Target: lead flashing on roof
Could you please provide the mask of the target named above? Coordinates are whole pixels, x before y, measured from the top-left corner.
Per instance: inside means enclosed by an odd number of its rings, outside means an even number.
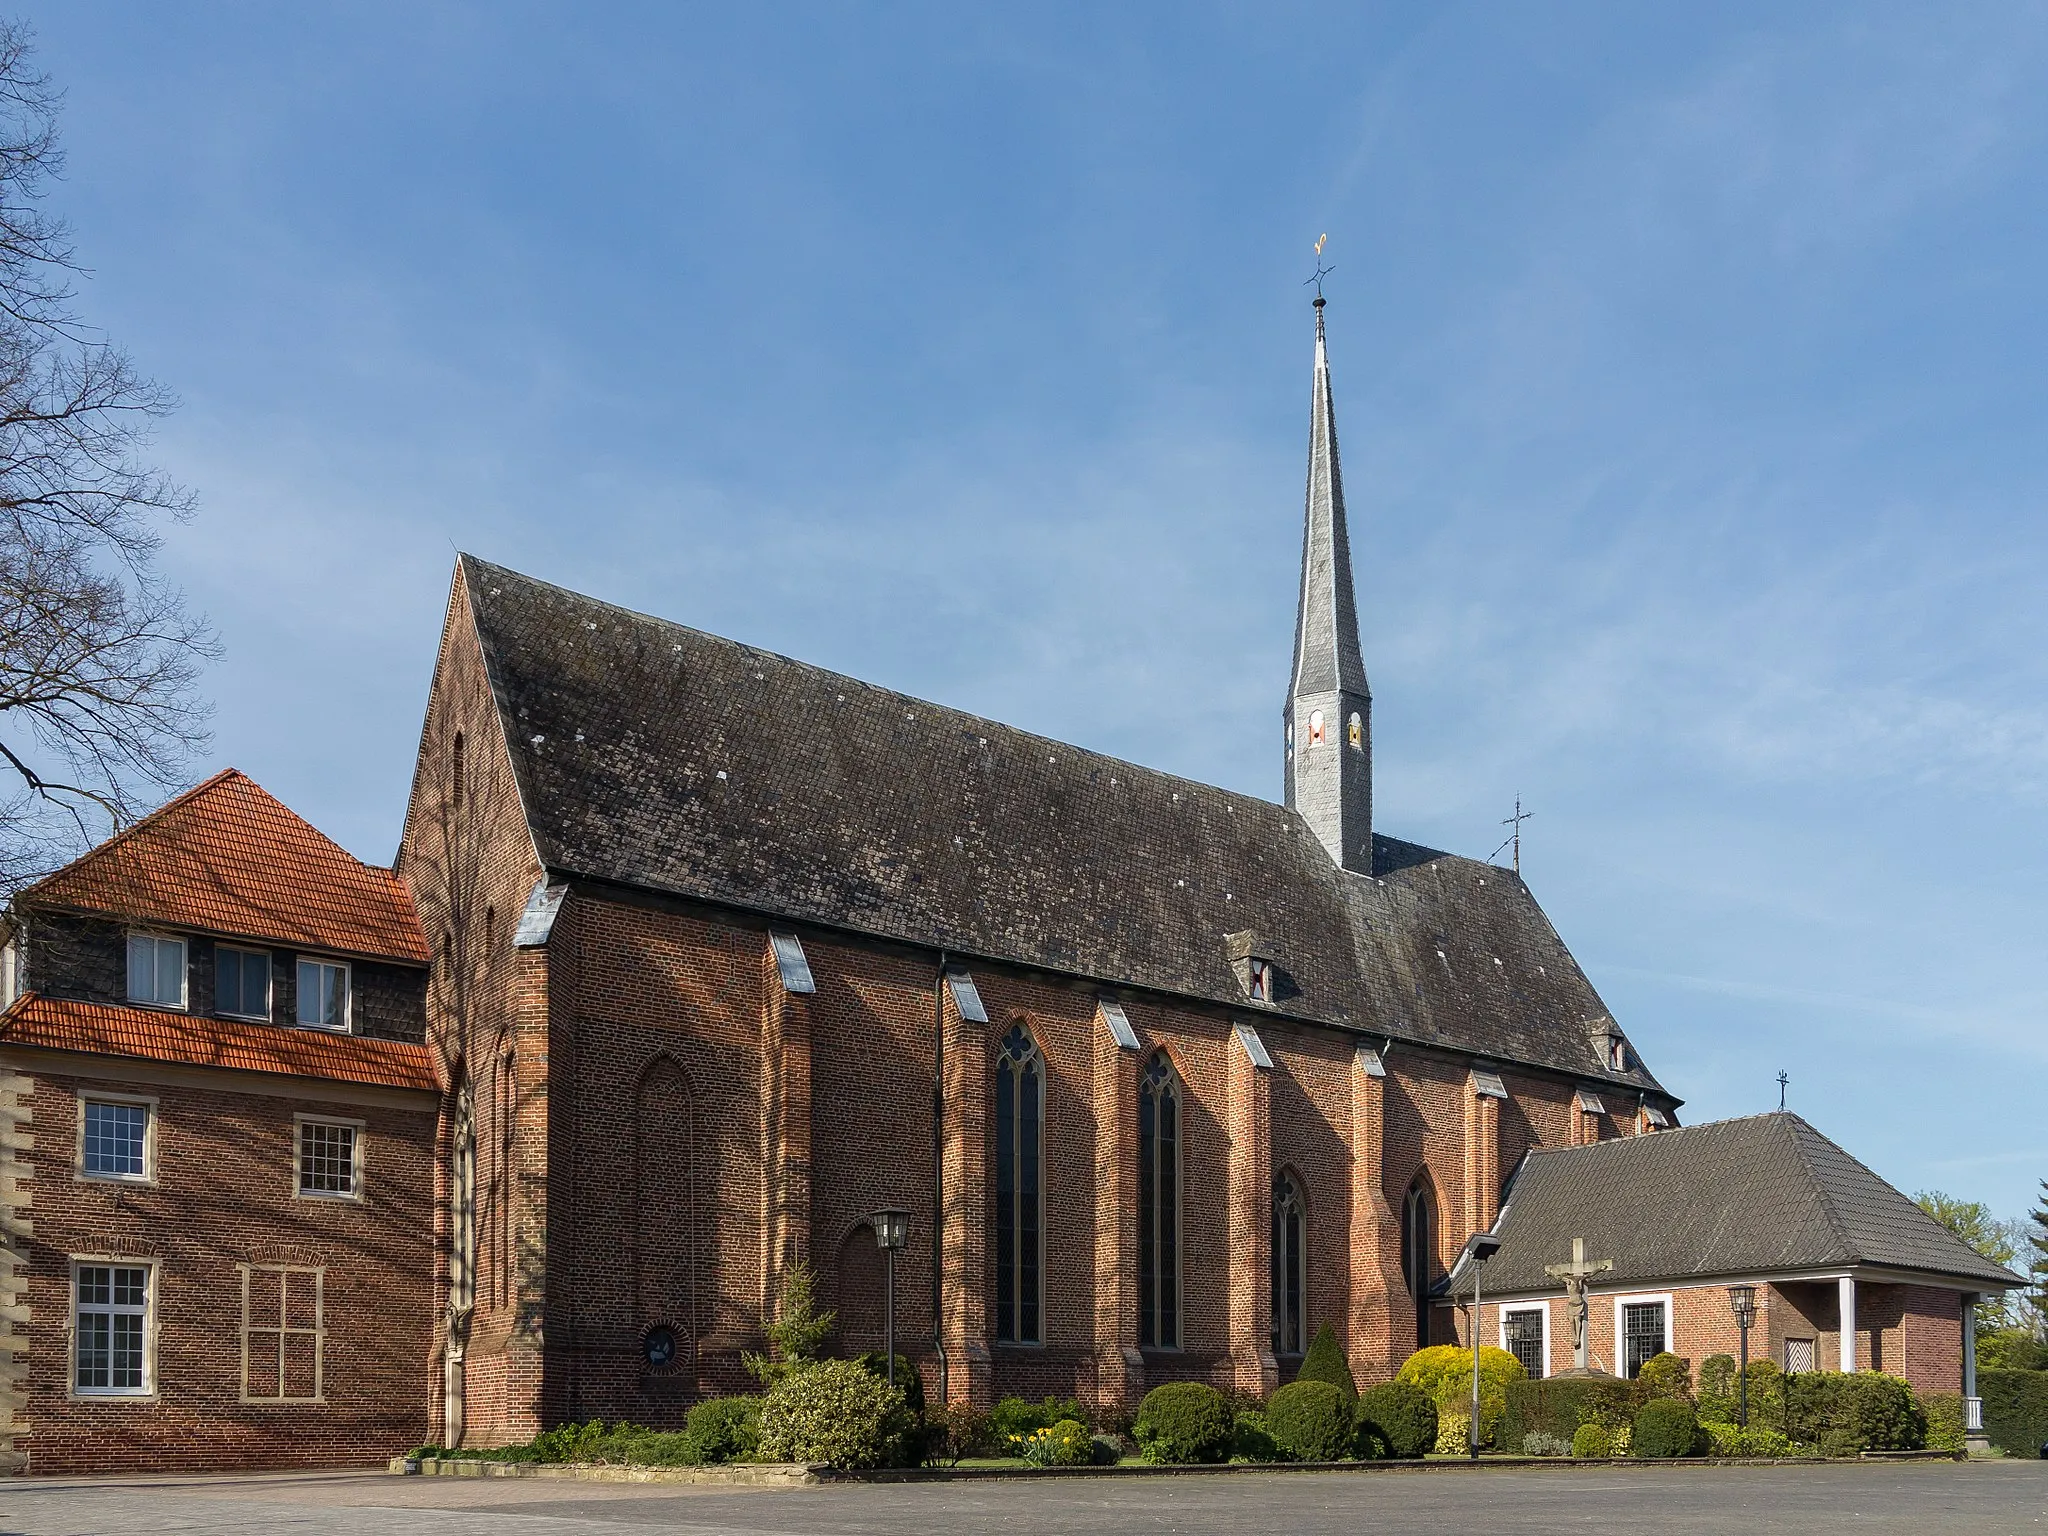
[[[518,921],[512,941],[515,948],[544,948],[549,941],[553,927],[569,888],[566,884],[551,884],[544,878],[533,889]]]
[[[1475,1097],[1489,1097],[1502,1100],[1509,1098],[1503,1079],[1498,1073],[1475,1068],[1470,1072],[1469,1085]]]
[[[1386,1071],[1379,1050],[1360,1044],[1355,1051],[1355,1065],[1363,1071],[1367,1077],[1386,1078]]]
[[[946,978],[948,986],[960,1016],[967,1022],[984,1024],[988,1022],[988,1016],[971,974],[963,969],[949,969]]]
[[[1234,1027],[1237,1037],[1254,1066],[1262,1070],[1271,1070],[1275,1063],[1255,1027],[1247,1023],[1235,1022]]]
[[[770,930],[770,939],[780,978],[785,991],[793,995],[815,994],[816,985],[800,940],[793,932]]]
[[[1120,1003],[1108,998],[1098,999],[1098,1005],[1103,1022],[1116,1045],[1122,1049],[1136,1052],[1140,1047],[1139,1040]]]

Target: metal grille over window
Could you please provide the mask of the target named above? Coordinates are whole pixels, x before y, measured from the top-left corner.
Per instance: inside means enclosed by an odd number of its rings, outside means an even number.
[[[1635,1379],[1647,1361],[1665,1350],[1665,1305],[1661,1302],[1623,1304],[1624,1374],[1628,1379]]]
[[[1178,1266],[1180,1105],[1176,1077],[1163,1051],[1153,1056],[1141,1083],[1139,1099],[1139,1240],[1140,1344],[1150,1347],[1177,1348],[1180,1341],[1180,1298]]]
[[[1547,1362],[1544,1357],[1544,1315],[1539,1309],[1508,1311],[1503,1318],[1506,1348],[1522,1365],[1530,1378],[1542,1378],[1546,1373]]]
[[[356,1126],[304,1120],[300,1126],[299,1189],[303,1194],[348,1196],[356,1193]]]
[[[1002,1041],[995,1080],[997,1337],[1008,1342],[1041,1343],[1041,1211],[1043,1074],[1041,1058],[1028,1032],[1014,1025]]]
[[[349,1026],[349,968],[343,964],[301,959],[297,966],[297,1020],[300,1025],[345,1031]]]
[[[186,1007],[186,946],[183,940],[135,933],[128,939],[128,999],[133,1002],[180,1009]]]
[[[80,1265],[76,1271],[76,1391],[137,1394],[146,1392],[146,1336],[149,1294],[149,1271],[146,1266]]]
[[[268,1019],[271,1012],[270,980],[271,972],[270,955],[266,952],[245,951],[219,946],[216,950],[215,1012],[249,1018]]]
[[[139,1178],[146,1176],[146,1149],[150,1109],[145,1105],[87,1100],[84,1105],[83,1150],[83,1171],[89,1174],[112,1177]]]
[[[323,1308],[324,1271],[318,1269],[277,1266],[243,1266],[243,1396],[245,1401],[319,1401],[323,1394],[324,1315]]]
[[[1283,1175],[1274,1185],[1272,1245],[1273,1293],[1273,1347],[1276,1355],[1293,1356],[1305,1353],[1305,1336],[1303,1268],[1305,1256],[1303,1202],[1299,1189],[1291,1178]]]

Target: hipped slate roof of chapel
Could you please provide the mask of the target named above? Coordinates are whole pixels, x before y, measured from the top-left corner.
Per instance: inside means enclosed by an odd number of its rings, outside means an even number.
[[[1593,1031],[1606,1009],[1517,875],[1479,862],[1376,838],[1377,879],[1339,871],[1301,819],[1281,806],[1103,756],[567,591],[464,555],[459,566],[539,859],[550,870],[913,943],[1258,1011],[1247,1006],[1226,958],[1225,934],[1255,930],[1297,990],[1275,1012],[1664,1093],[1645,1069],[1606,1070]]]
[[[292,946],[422,965],[429,959],[407,887],[391,870],[358,861],[238,770],[228,768],[175,799],[22,893],[25,902]]]
[[[1612,1259],[1615,1269],[1595,1279],[1598,1290],[1864,1266],[1902,1270],[1993,1289],[2022,1284],[2020,1277],[1985,1259],[1869,1168],[1793,1112],[1777,1112],[1584,1145],[1531,1151],[1517,1172],[1495,1230],[1503,1246],[1484,1266],[1484,1291],[1502,1296],[1562,1289],[1543,1268],[1570,1260],[1573,1238],[1584,1238],[1588,1260]]]

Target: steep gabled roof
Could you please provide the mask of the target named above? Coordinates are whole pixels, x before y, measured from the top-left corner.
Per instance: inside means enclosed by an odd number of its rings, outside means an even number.
[[[50,998],[29,992],[0,1016],[0,1044],[429,1091],[439,1089],[431,1052],[423,1045],[279,1025],[208,1018],[158,1010]]]
[[[550,870],[1096,979],[1242,1006],[1224,935],[1252,928],[1268,939],[1285,974],[1278,1012],[1662,1092],[1645,1070],[1608,1071],[1588,1028],[1606,1009],[1519,879],[1508,871],[1381,838],[1378,879],[1338,870],[1300,818],[1278,805],[1108,758],[681,626],[614,607],[464,556],[460,568],[537,853]]]
[[[2022,1284],[2021,1278],[1980,1256],[1905,1196],[1796,1114],[1779,1112],[1579,1146],[1532,1151],[1521,1166],[1496,1229],[1503,1246],[1485,1266],[1485,1291],[1505,1295],[1559,1288],[1543,1268],[1570,1259],[1572,1238],[1584,1238],[1589,1260],[1612,1259],[1615,1268],[1595,1282],[1603,1289],[1716,1278],[1866,1266],[1912,1271],[1992,1290]]]
[[[22,892],[20,901],[293,946],[416,964],[429,960],[408,890],[393,871],[359,862],[238,770],[226,769],[163,806],[84,856]]]

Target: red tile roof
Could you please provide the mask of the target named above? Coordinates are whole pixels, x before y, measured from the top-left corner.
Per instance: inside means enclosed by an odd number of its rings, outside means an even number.
[[[391,870],[359,862],[237,770],[228,768],[22,893],[25,900],[296,946],[420,964],[429,958],[407,888]]]
[[[431,1053],[421,1045],[271,1024],[221,1020],[155,1010],[49,998],[28,992],[0,1017],[0,1046],[14,1045],[432,1091],[439,1087]]]

